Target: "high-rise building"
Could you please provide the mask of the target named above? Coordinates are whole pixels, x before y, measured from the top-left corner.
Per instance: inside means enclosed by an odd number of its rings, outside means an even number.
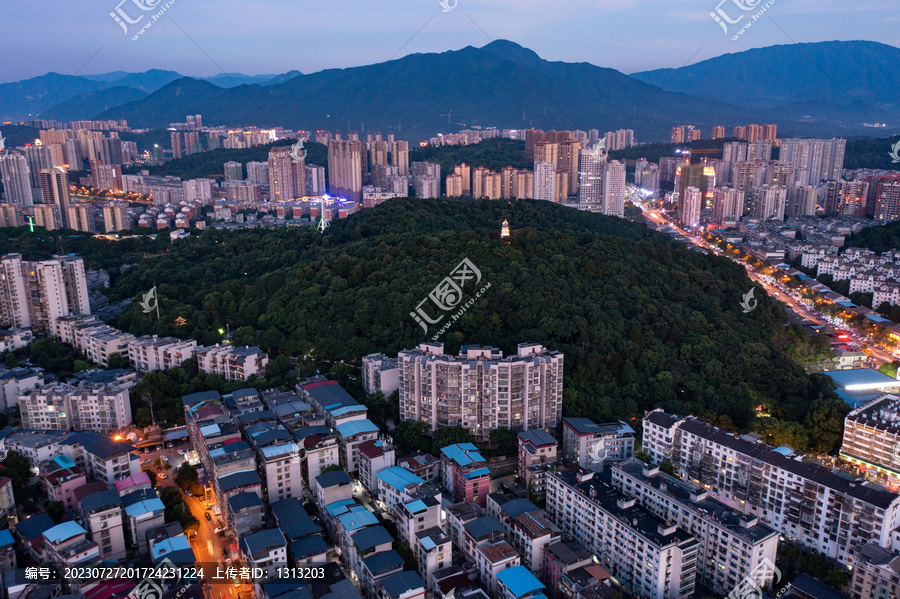
[[[568,195],[573,195],[577,192],[579,159],[582,143],[576,140],[559,141],[559,157],[558,170],[563,172],[566,180],[565,189],[565,195],[560,195],[559,201],[566,201]],[[563,194],[562,184],[558,182],[560,194]]]
[[[305,160],[295,160],[291,146],[281,146],[270,150],[268,160],[268,168],[270,197],[272,201],[285,201],[304,196],[307,190]]]
[[[202,124],[202,116],[199,114],[194,115],[195,125],[197,129],[201,129],[203,125]]]
[[[185,155],[189,155],[203,152],[200,142],[199,133],[195,131],[184,133],[185,145]]]
[[[370,172],[374,171],[375,165],[389,164],[389,147],[387,142],[379,139],[368,143],[368,169]]]
[[[23,226],[24,222],[24,218],[22,209],[19,205],[4,203],[0,203],[0,227],[14,227]]]
[[[436,198],[440,197],[440,180],[432,175],[423,174],[414,176],[414,188],[416,197],[421,198]]]
[[[725,187],[723,188],[715,188],[713,196],[713,218],[716,223],[731,222],[739,221],[743,217],[744,210],[745,192],[734,188]]]
[[[400,351],[398,358],[401,420],[425,421],[432,432],[444,427],[463,426],[479,441],[488,439],[491,430],[503,427],[516,431],[557,427],[562,417],[563,370],[563,353],[549,350],[538,344],[519,344],[517,355],[504,358],[500,349],[467,345],[457,357],[445,354],[443,343],[422,343],[415,349]]]
[[[403,140],[399,140],[392,143],[391,154],[391,164],[397,167],[400,175],[405,177],[409,175],[409,152],[408,141]]]
[[[816,212],[818,193],[814,186],[796,186],[788,189],[788,205],[786,211],[787,216],[792,217],[815,216]]]
[[[625,164],[617,160],[613,160],[606,163],[603,176],[602,185],[602,213],[611,216],[624,217],[624,212],[626,183]]]
[[[38,145],[26,146],[24,150],[29,167],[32,181],[31,185],[35,188],[41,188],[41,179],[40,174],[43,169],[51,169],[60,165],[56,165],[53,160],[53,154],[48,146]]]
[[[700,130],[692,125],[684,125],[680,126],[676,126],[672,128],[671,141],[674,144],[695,141],[701,139],[701,134]]]
[[[0,152],[0,176],[2,180],[6,203],[24,207],[31,207],[33,203],[32,188],[29,168],[26,158],[20,153]]]
[[[793,187],[795,179],[794,176],[794,167],[787,163],[779,161],[769,162],[767,167],[766,178],[766,184],[787,187]]]
[[[332,195],[343,197],[361,204],[362,200],[363,146],[360,141],[343,141],[331,140],[328,146],[328,164],[329,188]]]
[[[176,131],[173,131],[170,136],[173,159],[178,159],[182,157],[182,145],[181,141],[182,137],[180,132]]]
[[[306,191],[306,195],[311,196],[321,196],[326,194],[326,186],[325,171],[324,167],[316,165],[306,165],[306,180],[307,186]]]
[[[777,141],[777,124],[767,124],[763,126],[762,135],[762,139],[766,141],[773,142]]]
[[[711,133],[711,139],[715,140],[725,138],[725,126],[713,126]]]
[[[534,190],[533,195],[534,199],[553,201],[555,196],[556,188],[556,169],[552,163],[543,161],[535,162],[534,177]]]
[[[746,161],[744,162],[736,162],[733,167],[732,178],[732,186],[748,193],[752,188],[763,184],[766,179],[767,164],[762,161]]]
[[[680,199],[680,211],[679,215],[682,225],[687,228],[695,227],[700,224],[700,218],[703,205],[703,193],[700,189],[690,186],[684,189],[683,195]]]
[[[825,182],[824,216],[866,217],[866,204],[869,193],[869,182],[865,180],[841,181],[829,181]]]
[[[68,227],[76,231],[94,233],[96,230],[93,206],[88,204],[77,204],[69,207],[68,210],[67,220],[69,224]]]
[[[630,129],[621,129],[616,131],[610,131],[606,132],[604,137],[606,149],[611,151],[616,150],[620,150],[634,145],[634,131]]]
[[[131,229],[132,223],[125,206],[120,205],[113,203],[103,206],[102,211],[104,222],[104,232],[111,233]]]
[[[68,215],[68,209],[70,205],[69,187],[68,178],[65,170],[60,167],[52,169],[42,169],[40,173],[41,188],[45,204],[55,205],[58,209],[60,214],[62,227],[69,228]]]
[[[118,431],[130,425],[132,421],[131,406],[129,390],[133,383],[118,384],[114,383],[94,383],[82,381],[75,385],[66,383],[52,382],[43,386],[23,391],[17,398],[23,426],[36,429],[87,431],[108,434]]]
[[[97,160],[90,161],[91,167],[92,184],[96,189],[116,192],[120,192],[124,190],[123,176],[121,170],[121,166],[105,164]]]
[[[787,188],[770,185],[763,185],[752,188],[750,192],[751,214],[755,217],[763,220],[770,219],[783,220],[786,208],[787,192]]]
[[[559,167],[559,162],[560,148],[557,142],[543,141],[535,144],[534,151],[534,159],[535,163],[540,162],[546,162],[551,164],[556,171]]]
[[[760,140],[747,143],[747,160],[751,161],[756,160],[760,160],[767,161],[771,160],[773,142],[763,140]]]
[[[578,197],[579,204],[583,207],[593,205],[600,206],[602,201],[603,185],[603,175],[605,168],[605,155],[596,154],[586,149],[581,152],[579,170]]]
[[[218,149],[220,146],[219,141],[219,137],[220,137],[218,132],[209,132],[207,136],[207,146],[209,150]]]
[[[798,184],[803,185],[817,184],[823,180],[837,180],[841,178],[843,168],[846,140],[837,138],[831,139],[802,139],[790,138],[781,140],[780,161],[793,165],[796,169],[800,168],[805,169],[803,178],[798,180]]]
[[[49,231],[62,228],[62,220],[58,206],[46,204],[36,204],[32,207],[35,226],[42,227]]]
[[[243,174],[243,167],[240,162],[231,161],[224,163],[224,169],[225,181],[241,181],[244,179]]]
[[[75,255],[57,256],[52,260],[36,262],[24,262],[20,254],[9,254],[0,258],[0,324],[13,327],[30,328],[52,335],[56,334],[55,321],[63,316],[76,315],[90,315],[90,310],[83,259]]]
[[[115,136],[110,138],[102,138],[100,141],[100,159],[104,164],[120,166],[124,164],[123,146],[121,140]]]
[[[463,185],[463,178],[461,174],[455,172],[447,176],[446,181],[446,197],[451,198],[464,196]]]
[[[268,162],[248,162],[246,166],[247,170],[247,182],[262,185],[269,186],[269,179]]]

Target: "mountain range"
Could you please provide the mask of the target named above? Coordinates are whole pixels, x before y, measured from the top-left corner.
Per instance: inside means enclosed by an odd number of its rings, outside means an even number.
[[[780,136],[886,136],[900,131],[900,49],[880,43],[860,41],[781,45],[724,55],[686,67],[627,74],[587,63],[550,62],[514,42],[499,40],[479,48],[471,47],[440,53],[414,54],[384,63],[305,74],[294,71],[280,75],[225,74],[208,78],[188,78],[168,70],[72,77],[52,73],[25,81],[0,85],[0,119],[27,118],[26,114],[69,121],[76,118],[127,119],[132,127],[157,128],[184,120],[185,115],[202,113],[206,125],[344,129],[393,131],[399,138],[418,139],[471,126],[558,129],[633,129],[639,141],[668,140],[672,125],[689,123],[707,130],[713,125],[731,126],[752,123],[778,123]],[[873,123],[887,123],[888,127],[874,128]]]

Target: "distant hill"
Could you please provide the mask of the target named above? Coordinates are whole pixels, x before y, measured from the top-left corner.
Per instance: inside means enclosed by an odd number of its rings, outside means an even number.
[[[900,49],[881,43],[865,41],[832,41],[773,46],[724,55],[677,69],[663,69],[634,73],[632,77],[673,92],[680,92],[757,109],[770,109],[774,120],[783,115],[798,119],[808,115],[812,118],[831,118],[844,123],[850,115],[859,122],[886,122],[896,124],[900,118]],[[848,115],[841,116],[841,111],[851,111]]]
[[[139,100],[147,96],[147,93],[135,88],[123,86],[116,86],[99,91],[83,94],[67,100],[47,110],[44,114],[49,115],[58,120],[68,121],[84,119],[85,114],[91,115],[99,113],[128,102]]]
[[[888,82],[876,83],[874,75],[864,78],[872,84],[853,82],[854,95],[826,94],[819,68],[806,57],[809,44],[762,49],[776,55],[760,73],[755,60],[768,54],[754,50],[715,59],[726,63],[703,67],[694,78],[701,80],[689,94],[672,86],[682,72],[656,72],[629,77],[617,71],[585,63],[551,62],[512,42],[499,40],[480,48],[467,47],[457,51],[412,55],[385,63],[295,76],[281,83],[214,90],[190,87],[182,79],[143,99],[101,113],[100,118],[124,118],[138,127],[159,126],[192,111],[203,113],[207,123],[340,129],[364,129],[390,130],[400,137],[419,139],[469,126],[525,127],[610,130],[631,127],[640,141],[666,140],[673,124],[690,123],[708,130],[714,123],[729,127],[750,122],[777,122],[782,134],[827,136],[871,134],[862,124],[869,121],[900,122],[893,98],[881,99],[880,92],[900,85],[900,76],[887,69]],[[740,92],[720,92],[728,97],[697,96],[706,89],[725,89],[731,87],[768,89],[769,77],[777,82],[771,98],[750,106]],[[900,51],[887,45],[850,42],[839,54],[845,57],[865,47],[867,59],[881,64]],[[824,62],[826,72],[844,67],[845,63]],[[802,81],[801,89],[787,95],[790,81]],[[739,82],[744,75],[755,83]]]

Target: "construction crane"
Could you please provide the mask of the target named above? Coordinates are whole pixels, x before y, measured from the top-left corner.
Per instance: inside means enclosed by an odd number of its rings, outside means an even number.
[[[453,109],[449,110],[447,114],[439,114],[440,117],[447,116],[448,118],[448,124],[452,124],[451,121],[452,114],[452,110]]]

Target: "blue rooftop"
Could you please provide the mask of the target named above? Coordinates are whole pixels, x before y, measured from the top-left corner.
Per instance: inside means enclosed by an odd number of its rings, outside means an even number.
[[[378,432],[378,427],[368,419],[346,422],[340,424],[335,427],[337,432],[343,437],[350,437],[359,434]]]
[[[11,532],[7,529],[2,529],[0,532],[0,547],[4,547],[9,546],[14,544],[14,539]]]
[[[130,517],[136,518],[144,514],[158,511],[160,512],[164,511],[165,507],[162,501],[157,498],[152,498],[137,502],[125,508],[126,514]]]
[[[822,372],[831,378],[840,387],[848,391],[875,389],[900,386],[900,381],[890,376],[873,369],[867,368],[860,369],[829,371]]]
[[[54,463],[55,462],[63,468],[72,468],[76,466],[75,462],[71,459],[66,456],[62,455],[59,455],[53,458]]]
[[[86,534],[85,529],[80,526],[77,522],[72,521],[68,521],[50,528],[44,532],[44,536],[52,543],[56,544],[81,534]]]
[[[477,478],[483,476],[490,476],[490,472],[488,468],[484,467],[482,468],[478,468],[469,472],[464,474],[463,477],[468,480],[468,479]]]
[[[441,453],[445,455],[456,463],[459,467],[465,467],[477,462],[483,462],[487,460],[479,453],[477,447],[471,443],[464,443],[462,444],[454,444],[440,449]]]
[[[165,539],[154,545],[151,552],[154,560],[155,561],[164,556],[173,552],[187,549],[191,549],[190,544],[186,536],[182,534],[177,536]]]
[[[378,520],[374,513],[363,506],[359,505],[350,508],[348,512],[338,516],[337,519],[348,532],[353,532],[361,528],[378,524]]]
[[[521,565],[503,570],[497,574],[497,579],[511,592],[514,597],[519,598],[524,597],[530,593],[544,589],[545,585],[538,580],[526,567]]]
[[[377,475],[378,479],[401,493],[407,487],[411,485],[419,485],[424,483],[425,481],[416,475],[401,467],[396,466],[385,469]]]

